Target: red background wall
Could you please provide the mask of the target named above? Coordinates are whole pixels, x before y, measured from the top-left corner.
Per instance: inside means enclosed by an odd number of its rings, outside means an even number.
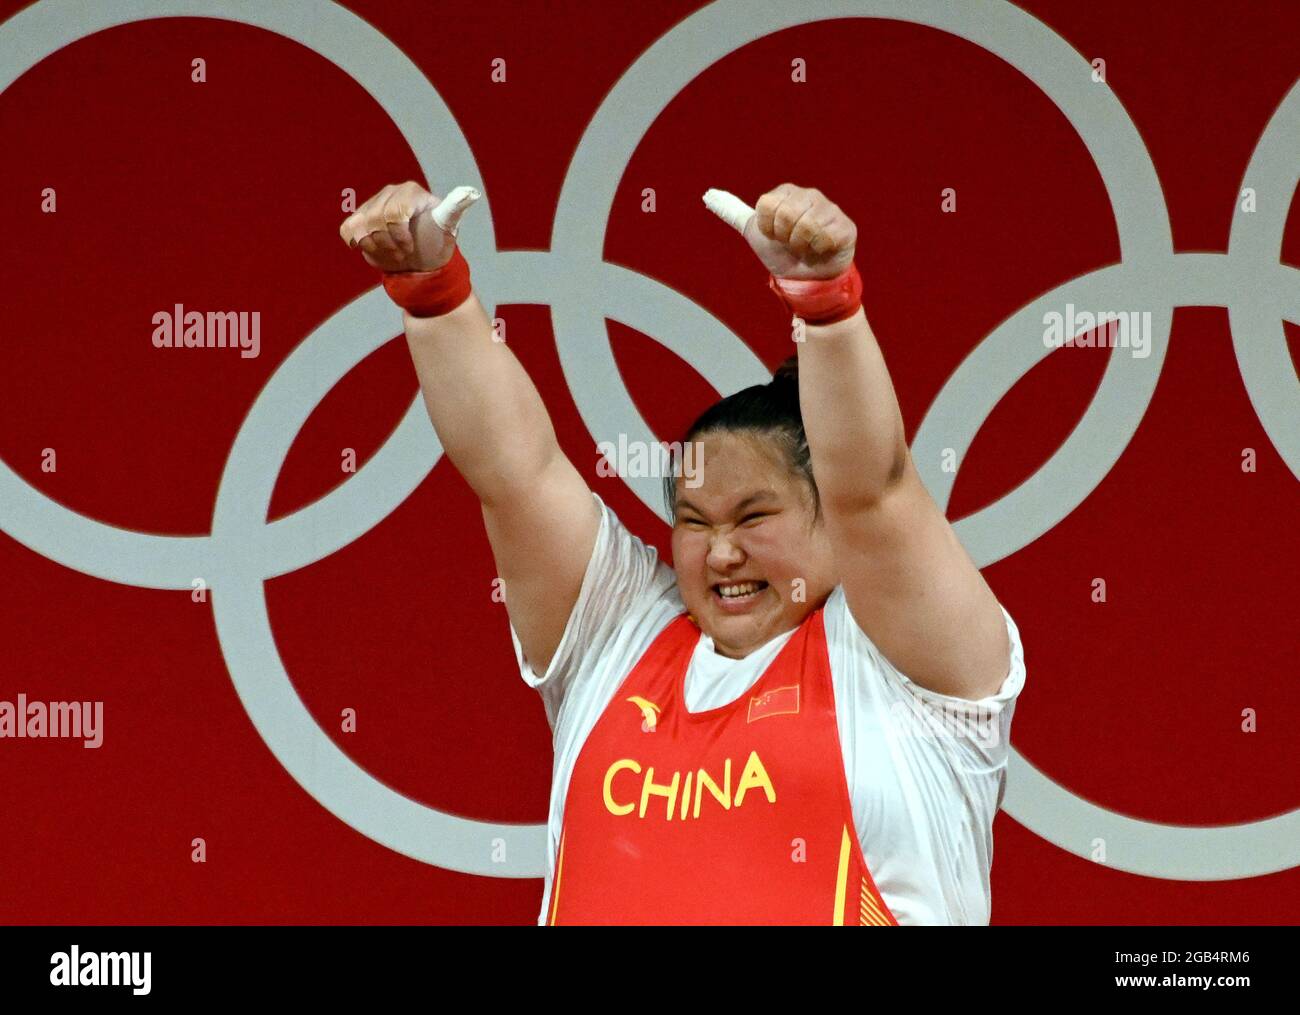
[[[306,334],[377,280],[337,239],[342,188],[366,194],[421,173],[397,129],[358,84],[315,52],[258,29],[211,19],[165,19],[105,30],[47,58],[0,95],[0,206],[5,226],[0,245],[0,457],[31,484],[74,510],[118,527],[176,535],[205,535],[230,444],[259,389]],[[867,311],[887,355],[910,435],[957,364],[1005,316],[1049,288],[1120,258],[1114,219],[1094,162],[1060,111],[1022,74],[970,43],[907,23],[847,19],[792,29],[747,45],[682,88],[621,174],[605,257],[656,277],[718,315],[772,367],[791,352],[783,318],[742,245],[703,212],[698,195],[714,185],[753,199],[786,179],[824,190],[858,221]],[[1055,529],[985,572],[1023,632],[1029,676],[1014,722],[1014,746],[1059,782],[1105,807],[1156,822],[1215,825],[1256,820],[1299,806],[1295,624],[1298,484],[1263,432],[1240,380],[1222,307],[1178,309],[1166,364],[1139,433],[1098,489]],[[542,881],[468,877],[404,858],[354,831],[303,792],[261,741],[234,693],[206,606],[187,594],[112,584],[62,567],[0,533],[0,697],[104,700],[106,744],[96,752],[66,741],[0,741],[0,922],[533,922]],[[328,731],[342,707],[359,709],[358,733],[332,735],[365,769],[411,798],[480,820],[544,822],[552,758],[542,704],[517,676],[476,500],[445,459],[396,512],[332,558],[267,583],[275,639],[300,696]],[[434,40],[438,14],[417,2],[347,3],[418,63],[452,109],[478,158],[502,249],[546,248],[568,159],[601,100],[639,53],[699,4],[506,3],[478,0],[455,18],[457,40]],[[1109,84],[1135,121],[1160,173],[1178,250],[1223,251],[1244,167],[1270,114],[1297,77],[1300,7],[1289,2],[1236,6],[1021,3],[1088,57],[1105,57]],[[1296,922],[1300,872],[1201,885],[1130,875],[1070,855],[999,814],[993,875],[994,922]],[[948,514],[958,520],[1014,489],[1061,444],[1096,391],[1107,352],[1079,349],[1052,354],[1001,401],[964,461]],[[372,454],[418,391],[404,342],[397,336],[338,384],[301,432],[279,479],[271,517],[295,511],[340,483],[339,448]],[[595,478],[595,454],[561,374],[546,306],[505,306],[511,345],[543,392],[566,450],[633,531],[668,552],[667,528],[617,480]],[[610,325],[627,390],[666,441],[717,394],[649,335]],[[262,309],[262,355],[250,361],[214,351],[164,355],[147,343],[152,312],[174,304]],[[1300,226],[1291,207],[1283,260],[1300,264]],[[792,57],[809,60],[808,84],[789,84]],[[939,214],[941,188],[957,188],[958,214]],[[41,215],[39,193],[57,188],[58,214]],[[1240,733],[1242,708],[1258,710],[1259,733]],[[208,863],[190,863],[192,837],[208,840]],[[43,447],[58,449],[58,473],[40,472]],[[658,191],[658,214],[639,211],[644,186]],[[208,83],[189,82],[194,56],[207,60]],[[1240,471],[1242,448],[1258,450],[1258,473]],[[507,59],[507,84],[489,81],[493,58]],[[1090,602],[1096,576],[1107,578],[1109,602]]]

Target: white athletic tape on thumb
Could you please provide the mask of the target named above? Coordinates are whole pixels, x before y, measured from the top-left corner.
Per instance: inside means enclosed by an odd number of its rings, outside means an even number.
[[[733,194],[719,189],[708,189],[703,196],[704,205],[739,232],[743,233],[746,225],[756,210]]]
[[[454,236],[456,235],[458,223],[469,206],[480,198],[480,192],[473,187],[465,186],[457,186],[437,206],[432,213],[433,220],[440,228]]]

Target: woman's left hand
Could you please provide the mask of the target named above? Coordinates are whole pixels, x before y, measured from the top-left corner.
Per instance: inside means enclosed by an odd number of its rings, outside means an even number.
[[[724,192],[712,191],[704,197],[707,205],[738,228],[766,268],[775,278],[820,279],[832,278],[844,272],[853,261],[856,239],[856,225],[842,210],[818,190],[784,183],[761,196],[752,214],[743,224],[710,201],[710,195],[720,195]]]

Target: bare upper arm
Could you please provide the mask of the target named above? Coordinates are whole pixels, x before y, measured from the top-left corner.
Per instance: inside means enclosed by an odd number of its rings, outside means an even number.
[[[533,481],[482,503],[483,517],[499,575],[503,582],[506,608],[528,662],[539,675],[544,674],[559,645],[582,584],[599,529],[601,511],[586,482],[559,447]]]
[[[891,664],[919,685],[939,693],[975,700],[996,693],[1009,671],[1010,644],[1002,611],[993,593],[922,482],[908,454],[902,477],[879,501],[867,507],[837,509],[833,504],[824,504],[829,537],[842,563],[840,576],[851,615]]]

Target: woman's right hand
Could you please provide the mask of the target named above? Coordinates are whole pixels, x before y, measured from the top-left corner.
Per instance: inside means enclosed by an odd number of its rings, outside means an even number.
[[[443,201],[414,182],[408,181],[400,184],[386,186],[365,202],[340,225],[340,236],[352,248],[359,248],[368,264],[385,272],[434,271],[451,261],[455,248],[455,234],[436,225],[432,212]]]

